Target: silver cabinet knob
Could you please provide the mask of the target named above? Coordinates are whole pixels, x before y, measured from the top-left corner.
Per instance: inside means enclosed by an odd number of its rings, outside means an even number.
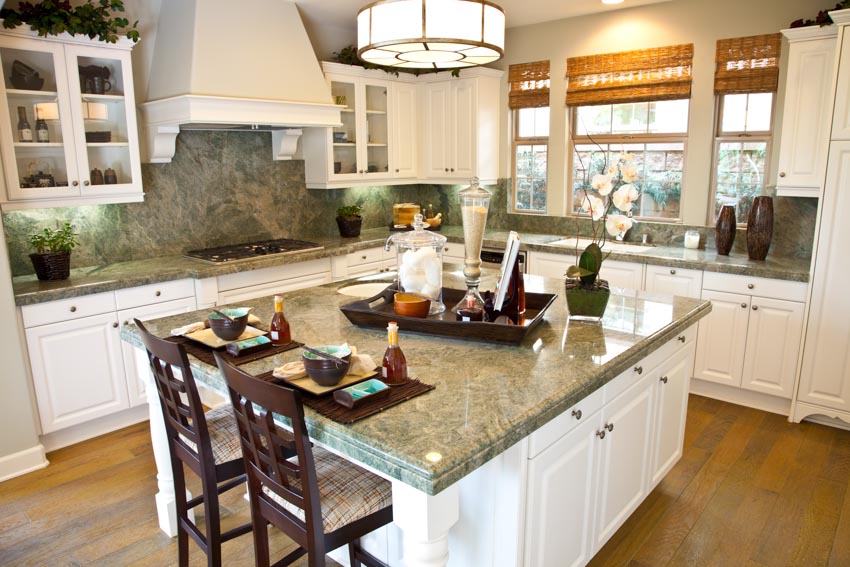
[[[604,428],[603,430],[597,431],[596,434],[600,439],[604,439],[606,435],[606,432]]]
[[[747,306],[747,304],[745,303],[741,303],[741,307],[744,308],[748,307]]]
[[[643,370],[642,366],[636,366],[635,368],[634,366],[634,370],[638,375],[642,374]]]
[[[667,384],[668,380],[668,377],[666,376],[664,376],[660,378],[660,382]]]
[[[396,168],[395,171],[397,173],[400,171],[399,168]]]
[[[747,288],[752,290],[755,287],[754,284],[751,283],[747,285]]]
[[[161,295],[161,291],[156,291],[155,294],[156,297],[160,297]]]
[[[366,255],[362,255],[361,258],[362,260],[366,260],[367,258],[367,256]]]
[[[76,187],[77,186],[79,185],[79,181],[77,180],[73,180],[72,183],[72,185]]]
[[[670,272],[671,275],[675,275],[676,274],[676,270],[675,269],[671,269]]]
[[[605,430],[606,429],[610,432],[612,432],[614,428],[614,424],[613,423],[609,423],[604,426]]]
[[[686,339],[686,337],[684,336],[679,336],[678,339],[680,342],[685,343]]]
[[[77,311],[77,307],[75,306],[71,306],[70,308],[70,312],[75,312]]]
[[[449,168],[445,168],[445,172],[448,172],[449,170]]]
[[[571,413],[571,415],[575,417],[578,421],[579,420],[582,418],[582,414],[581,410],[573,410]]]
[[[451,168],[450,171],[453,172],[455,171],[454,168]]]
[[[128,320],[125,320],[123,323],[124,326],[128,326],[130,324]]]
[[[759,310],[757,305],[753,305],[755,306],[752,306],[752,310],[755,311]]]
[[[779,173],[779,177],[783,177],[782,178],[786,177],[786,173],[784,171]]]
[[[84,180],[83,183],[84,186],[88,186],[90,185],[90,181],[88,180]]]
[[[117,321],[115,323],[114,321],[112,325],[113,327],[114,328],[118,328],[119,324]]]

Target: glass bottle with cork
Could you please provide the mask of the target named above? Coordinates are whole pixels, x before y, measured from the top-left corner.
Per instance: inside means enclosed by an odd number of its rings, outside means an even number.
[[[269,327],[271,343],[275,345],[284,345],[292,342],[291,332],[289,323],[286,319],[283,312],[283,299],[281,295],[274,295],[274,314],[271,323]]]
[[[26,107],[22,106],[17,106],[18,118],[18,122],[17,127],[19,142],[33,142],[33,133],[27,118]]]
[[[408,374],[406,358],[401,349],[398,342],[398,326],[397,322],[389,322],[387,329],[388,335],[388,346],[384,355],[382,363],[382,377],[384,382],[391,386],[405,384],[408,380]]]
[[[49,143],[49,132],[48,127],[46,121],[42,117],[39,111],[39,105],[36,105],[36,141],[39,143]]]

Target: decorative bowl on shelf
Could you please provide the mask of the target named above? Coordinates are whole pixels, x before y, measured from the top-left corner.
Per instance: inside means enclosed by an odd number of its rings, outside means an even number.
[[[89,132],[85,132],[86,142],[89,143],[107,143],[111,142],[111,131],[97,131]]]
[[[340,143],[348,141],[348,137],[346,132],[333,132],[333,141],[336,142],[340,142]]]
[[[24,90],[40,91],[42,88],[45,80],[37,75],[39,74],[31,75],[20,75],[13,73],[10,78],[13,87],[17,89]]]
[[[219,310],[233,319],[233,322],[214,312],[209,314],[208,318],[210,324],[210,328],[216,336],[223,340],[229,341],[236,340],[246,330],[250,308],[225,308]]]

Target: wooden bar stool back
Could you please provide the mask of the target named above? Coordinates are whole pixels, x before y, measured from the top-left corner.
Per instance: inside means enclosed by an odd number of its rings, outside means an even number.
[[[301,546],[274,565],[287,565],[307,553],[309,566],[325,566],[325,553],[348,543],[351,565],[355,567],[361,564],[380,566],[385,564],[358,546],[360,537],[392,521],[391,483],[321,448],[313,448],[308,436],[300,394],[294,390],[260,380],[229,364],[216,354],[216,359],[227,383],[237,422],[248,479],[257,566],[267,567],[270,563],[267,524],[273,524]],[[275,416],[288,418],[291,423],[292,435],[275,421]]]
[[[244,464],[238,439],[238,431],[230,406],[224,405],[205,413],[185,350],[182,345],[163,340],[149,333],[140,321],[135,318],[134,323],[138,328],[149,359],[164,418],[169,447],[176,502],[178,529],[178,560],[180,566],[188,565],[188,537],[192,538],[206,554],[209,566],[221,566],[221,543],[252,531],[252,523],[241,525],[221,534],[219,495],[245,482]],[[184,464],[201,479],[202,494],[187,501]],[[189,510],[201,504],[205,505],[205,533],[189,518]]]

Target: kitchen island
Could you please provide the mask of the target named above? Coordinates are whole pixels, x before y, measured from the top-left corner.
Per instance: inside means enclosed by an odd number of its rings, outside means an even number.
[[[518,347],[413,334],[401,323],[400,342],[408,360],[411,376],[436,386],[435,390],[346,427],[307,409],[307,423],[313,440],[393,481],[394,523],[403,532],[403,549],[399,549],[397,530],[388,530],[376,551],[394,564],[412,565],[540,565],[557,557],[560,564],[572,563],[566,552],[585,563],[658,483],[681,454],[688,383],[697,321],[711,310],[708,301],[635,292],[612,296],[602,324],[568,322],[561,280],[527,276],[526,290],[560,294],[541,323]],[[295,339],[311,345],[347,342],[379,360],[385,348],[385,332],[351,326],[338,307],[355,299],[337,292],[353,282],[347,281],[286,293],[283,302]],[[170,532],[168,456],[161,443],[162,419],[153,387],[148,390],[160,492],[157,499],[161,527]],[[148,329],[159,337],[186,323],[204,319],[206,310],[146,322]],[[298,358],[300,351],[290,351],[240,366],[256,375]],[[196,378],[218,393],[226,390],[217,369],[191,358]],[[270,298],[246,302],[263,321],[270,320],[273,306]],[[460,272],[446,272],[445,286],[462,288]],[[134,327],[122,329],[122,339],[140,347]],[[136,365],[146,369],[146,361],[139,348]],[[492,288],[493,280],[485,278],[481,289]],[[562,444],[580,433],[580,442]],[[566,469],[562,458],[576,459]],[[570,518],[569,523],[557,525],[559,518]]]

